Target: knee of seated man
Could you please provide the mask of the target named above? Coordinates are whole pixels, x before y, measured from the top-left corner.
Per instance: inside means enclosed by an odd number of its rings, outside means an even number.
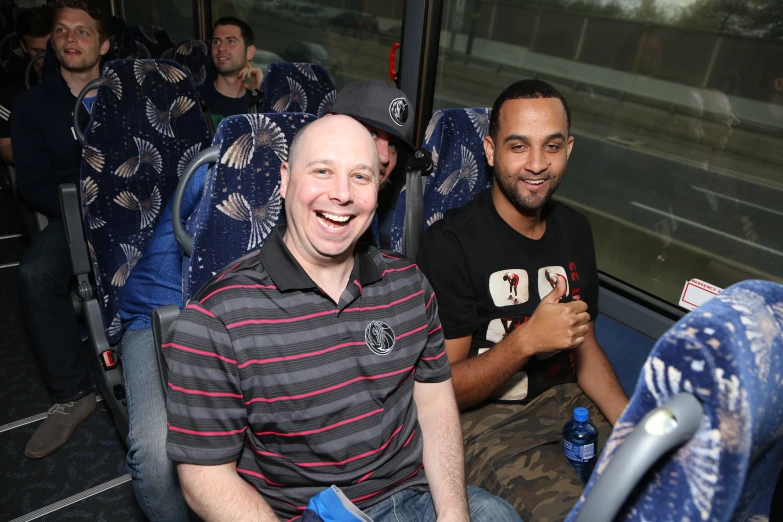
[[[521,522],[521,518],[510,504],[504,500],[487,492],[483,489],[472,486],[468,486],[468,501],[471,520],[480,521],[505,522]]]
[[[20,289],[26,293],[34,293],[41,288],[41,283],[45,280],[47,273],[46,266],[42,259],[25,256],[19,264],[18,274],[18,278]]]

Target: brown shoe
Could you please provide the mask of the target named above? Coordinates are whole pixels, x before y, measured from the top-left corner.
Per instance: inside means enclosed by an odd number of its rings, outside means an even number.
[[[38,459],[48,456],[65,444],[78,424],[94,412],[96,404],[95,394],[93,392],[73,402],[54,404],[48,411],[48,416],[35,431],[28,443],[24,454],[30,459]]]

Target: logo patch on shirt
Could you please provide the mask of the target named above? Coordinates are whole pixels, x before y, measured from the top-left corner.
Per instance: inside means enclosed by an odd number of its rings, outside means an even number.
[[[365,340],[367,345],[374,354],[381,355],[385,355],[391,352],[396,342],[396,337],[391,327],[385,323],[380,321],[372,321],[367,326],[365,330]]]
[[[402,127],[407,122],[408,116],[408,102],[403,98],[396,98],[391,103],[389,107],[389,113],[391,118],[395,124]]]

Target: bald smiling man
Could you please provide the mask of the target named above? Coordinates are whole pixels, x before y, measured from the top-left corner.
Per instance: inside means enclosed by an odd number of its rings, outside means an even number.
[[[519,521],[511,506],[480,489],[465,487],[460,426],[434,295],[429,283],[410,260],[382,251],[362,239],[374,216],[380,179],[378,153],[372,137],[361,124],[346,116],[337,115],[310,123],[296,137],[281,170],[287,225],[278,225],[260,251],[246,256],[238,265],[218,275],[195,296],[172,327],[169,342],[168,457],[177,462],[183,493],[190,507],[206,521],[287,520],[301,516],[310,499],[332,485],[338,485],[346,497],[375,521],[468,520]]]

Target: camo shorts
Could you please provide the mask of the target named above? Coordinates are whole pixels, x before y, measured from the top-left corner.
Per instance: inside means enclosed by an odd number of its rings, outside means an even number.
[[[604,445],[612,428],[591,400],[585,396],[577,384],[571,383],[553,387],[532,400],[529,404],[489,403],[465,412],[461,416],[464,443],[467,481],[471,485],[479,487],[509,502],[526,522],[557,522],[565,519],[583,491],[583,485],[564,455],[562,448],[562,431],[565,423],[572,419],[573,409],[579,406],[588,408],[591,420],[599,430],[599,452]]]

